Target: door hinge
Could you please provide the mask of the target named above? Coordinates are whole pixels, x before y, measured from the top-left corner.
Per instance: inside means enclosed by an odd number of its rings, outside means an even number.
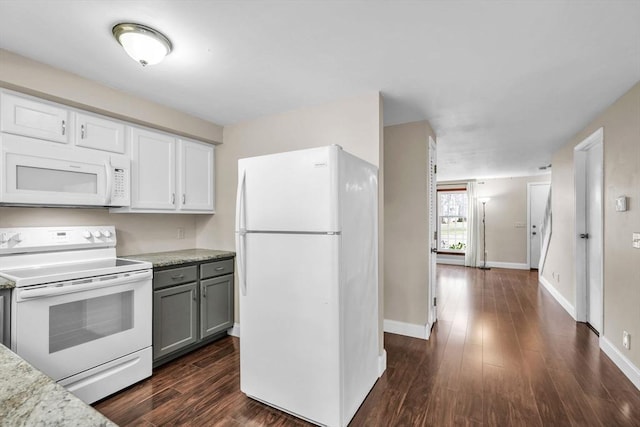
[[[433,236],[433,240],[436,241],[437,241],[437,231],[434,231]]]
[[[433,300],[433,306],[437,306],[437,297],[434,297]]]

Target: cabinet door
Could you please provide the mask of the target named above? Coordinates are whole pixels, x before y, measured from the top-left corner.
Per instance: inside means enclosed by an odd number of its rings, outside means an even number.
[[[84,113],[77,113],[75,117],[76,141],[76,145],[89,148],[119,153],[124,153],[125,149],[124,143],[125,139],[124,136],[125,128],[124,124],[104,118]]]
[[[1,96],[1,104],[0,131],[5,132],[58,142],[65,143],[69,142],[70,127],[69,120],[69,111],[61,106],[44,102],[40,102],[33,100],[12,95],[4,92]]]
[[[175,179],[175,139],[167,135],[136,128],[131,128],[131,157],[132,163],[131,184],[131,209],[175,210],[176,206]]]
[[[213,213],[214,207],[214,145],[184,140],[179,140],[180,150],[179,166],[181,195],[180,202],[180,206],[181,210],[198,211],[209,211]]]
[[[154,291],[153,304],[153,352],[154,360],[198,341],[197,320],[197,283],[192,283]]]
[[[201,321],[200,329],[201,339],[227,329],[233,326],[234,317],[233,312],[233,275],[227,275],[205,280],[201,280],[200,285],[201,296],[200,305]]]

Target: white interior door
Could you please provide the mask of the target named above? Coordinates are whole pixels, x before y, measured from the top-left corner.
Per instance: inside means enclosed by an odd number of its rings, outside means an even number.
[[[542,242],[542,236],[541,231],[544,220],[545,211],[550,185],[549,183],[529,183],[528,188],[528,199],[529,211],[528,215],[529,243],[529,265],[531,269],[537,269],[539,266]]]
[[[586,203],[585,220],[587,227],[588,238],[586,239],[587,293],[588,316],[586,321],[597,331],[602,333],[603,311],[602,270],[602,261],[603,257],[602,248],[603,241],[602,236],[602,195],[603,191],[602,182],[602,144],[589,148],[586,154]]]
[[[603,131],[601,127],[574,148],[576,231],[576,320],[589,323],[598,333],[603,333]]]
[[[437,221],[436,198],[437,194],[436,187],[437,183],[436,174],[437,157],[436,144],[433,138],[429,137],[429,180],[428,184],[429,198],[429,232],[430,240],[429,263],[429,278],[430,312],[429,319],[432,326],[437,321],[437,293],[436,270],[438,241],[437,234]]]

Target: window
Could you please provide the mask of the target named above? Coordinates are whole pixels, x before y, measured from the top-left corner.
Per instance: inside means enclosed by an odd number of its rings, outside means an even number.
[[[438,228],[437,233],[439,242],[438,247],[438,252],[445,252],[464,253],[467,245],[467,223],[468,201],[467,192],[464,190],[438,190]]]

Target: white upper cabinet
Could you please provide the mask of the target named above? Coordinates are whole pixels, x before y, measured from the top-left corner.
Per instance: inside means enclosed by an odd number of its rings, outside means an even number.
[[[57,105],[43,101],[38,101],[13,95],[8,93],[2,93],[1,102],[0,131],[63,143],[68,143],[70,139],[71,127],[69,122],[70,116],[69,110]]]
[[[131,176],[131,210],[140,209],[146,210],[171,211],[176,210],[176,179],[175,160],[176,156],[175,149],[176,138],[160,133],[132,127],[130,132],[131,142],[131,159],[132,163]]]
[[[130,149],[132,165],[131,174],[131,208],[112,209],[112,212],[214,213],[214,145],[176,138],[167,134],[130,126]]]
[[[180,200],[180,209],[192,211],[205,211],[212,212],[214,209],[214,146],[207,144],[185,140],[179,140],[179,155],[178,164],[180,188],[181,195]]]
[[[89,148],[119,153],[125,153],[125,126],[123,123],[89,114],[88,113],[76,113],[75,124],[75,135],[76,145]]]

